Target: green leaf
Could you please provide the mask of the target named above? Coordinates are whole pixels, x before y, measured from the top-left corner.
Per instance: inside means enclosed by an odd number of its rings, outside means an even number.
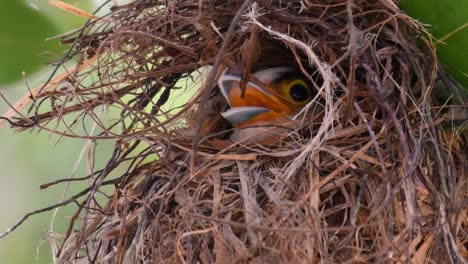
[[[58,40],[54,40],[46,42],[46,39],[59,33],[52,23],[35,10],[26,6],[22,1],[10,1],[0,1],[0,84],[4,84],[10,82],[21,79],[23,71],[29,74],[36,70],[46,62],[58,59],[62,54],[63,47],[58,44]]]
[[[34,7],[40,13],[46,17],[61,31],[66,32],[72,29],[80,27],[89,19],[82,17],[70,13],[56,7],[52,5],[46,0],[22,0],[28,5]],[[85,11],[92,13],[96,7],[93,2],[96,0],[60,0],[63,2],[70,4],[79,8]]]
[[[438,0],[401,0],[401,8],[407,12],[408,14],[424,23],[429,25],[428,29],[436,38],[444,41],[436,44],[438,58],[446,67],[447,71],[465,87],[465,91],[468,91],[468,0],[448,0],[444,1]]]

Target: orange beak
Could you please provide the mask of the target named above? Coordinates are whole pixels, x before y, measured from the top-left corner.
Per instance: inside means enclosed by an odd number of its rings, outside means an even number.
[[[252,74],[256,80],[249,80],[246,85],[244,96],[242,97],[242,92],[240,87],[241,77],[234,75],[223,75],[218,82],[219,87],[222,93],[231,107],[228,111],[221,113],[222,116],[231,123],[234,127],[239,128],[261,124],[279,124],[283,123],[289,119],[289,115],[292,111],[291,106],[273,89],[268,84],[275,78],[275,74],[291,70],[288,68],[275,68],[277,72],[261,72]]]

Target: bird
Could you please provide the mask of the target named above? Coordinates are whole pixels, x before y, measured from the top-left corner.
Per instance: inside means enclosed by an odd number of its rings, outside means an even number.
[[[235,142],[252,143],[260,143],[277,138],[298,124],[292,119],[301,109],[314,99],[317,94],[316,86],[320,86],[320,78],[315,77],[314,84],[299,70],[292,67],[273,67],[254,72],[246,82],[244,95],[241,88],[242,77],[238,75],[223,73],[218,80],[218,86],[229,106],[228,110],[220,113],[222,117],[228,121],[233,127],[235,131],[230,135],[230,140]]]

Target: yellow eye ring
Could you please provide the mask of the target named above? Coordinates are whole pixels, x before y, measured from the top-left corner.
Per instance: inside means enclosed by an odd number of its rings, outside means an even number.
[[[311,99],[311,92],[308,85],[304,80],[300,79],[295,79],[288,84],[286,85],[284,93],[291,102],[295,104],[304,104],[310,101]]]

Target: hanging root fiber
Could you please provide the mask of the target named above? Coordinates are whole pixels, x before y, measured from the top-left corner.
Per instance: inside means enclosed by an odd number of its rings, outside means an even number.
[[[47,83],[33,91],[28,110],[7,119],[11,125],[21,130],[34,128],[63,137],[79,138],[90,142],[90,153],[96,150],[102,141],[113,140],[115,148],[105,156],[106,164],[97,168],[88,157],[89,175],[59,180],[42,187],[79,181],[89,183],[87,188],[52,208],[72,203],[77,205],[76,213],[71,216],[68,230],[58,244],[53,245],[57,263],[254,263],[465,263],[468,252],[467,187],[467,129],[454,124],[467,109],[463,99],[435,100],[430,94],[435,85],[452,86],[437,64],[431,38],[421,25],[400,11],[392,0],[301,1],[254,0],[248,1],[136,0],[128,4],[111,7],[109,14],[92,19],[81,29],[61,38],[70,48]],[[218,86],[218,80],[227,71],[237,73],[244,80],[251,80],[251,74],[265,68],[291,66],[315,84],[313,98],[293,118],[295,125],[272,129],[279,134],[272,140],[257,142],[248,137],[232,140],[235,128],[221,116],[229,107]]]

